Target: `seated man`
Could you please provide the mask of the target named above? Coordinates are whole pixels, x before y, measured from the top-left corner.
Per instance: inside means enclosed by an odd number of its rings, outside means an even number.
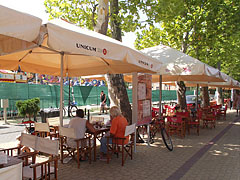
[[[127,120],[121,114],[120,109],[116,106],[114,106],[109,109],[110,114],[111,127],[110,130],[110,137],[111,137],[125,138],[125,135],[124,137],[126,127],[128,124]],[[99,160],[108,160],[106,159],[107,147],[107,139],[106,137],[102,137],[101,142],[100,153],[101,159]],[[127,137],[124,143],[126,144],[128,143],[128,139]],[[110,145],[112,143],[112,139],[110,138],[109,141]]]
[[[92,124],[91,125],[87,119],[84,119],[84,111],[82,109],[78,109],[76,112],[76,117],[71,119],[69,123],[68,128],[74,128],[75,130],[77,139],[84,138],[85,136],[86,130],[88,129],[91,133],[95,133],[96,131]],[[73,147],[76,146],[76,141],[75,143],[74,139],[69,138],[67,141],[68,145]],[[83,157],[82,157],[83,159],[85,158]]]
[[[195,103],[193,103],[191,109],[190,108],[191,112],[191,116],[194,117],[196,117],[196,112],[197,114],[196,107]]]

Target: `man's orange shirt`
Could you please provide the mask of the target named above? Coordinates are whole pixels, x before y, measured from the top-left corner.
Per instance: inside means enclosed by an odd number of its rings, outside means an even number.
[[[127,120],[122,116],[119,116],[115,117],[112,121],[110,131],[110,133],[114,135],[114,137],[123,138],[125,138],[125,135],[124,137],[126,127],[128,124]],[[125,141],[124,139],[124,144],[127,144],[129,140],[129,137],[126,137]],[[119,141],[118,144],[120,143]]]

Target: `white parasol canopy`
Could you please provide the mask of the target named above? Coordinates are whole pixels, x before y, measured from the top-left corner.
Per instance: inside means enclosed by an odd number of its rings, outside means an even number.
[[[157,70],[157,74],[162,75],[162,80],[163,82],[174,81],[194,81],[217,82],[221,82],[225,81],[222,78],[219,70],[212,67],[192,57],[177,50],[164,45],[161,45],[153,47],[144,49],[143,48],[142,52],[158,60],[164,64]],[[154,75],[156,76],[154,77],[153,78],[153,82],[155,78],[158,83],[159,81],[159,76]]]
[[[130,48],[124,45],[120,42],[111,38],[92,31],[86,30],[65,22],[59,20],[57,21],[49,22],[41,28],[38,40],[34,43],[32,48],[22,46],[16,51],[11,51],[7,53],[2,53],[0,57],[0,69],[4,69],[17,70],[20,65],[22,71],[36,73],[54,75],[63,77],[64,76],[74,77],[84,75],[115,73],[146,72],[144,73],[155,73],[155,70],[160,68],[161,63],[153,58],[133,49]],[[63,82],[61,77],[60,108],[60,114],[61,126],[63,117],[62,113],[63,105]],[[16,20],[16,17],[8,16],[6,15],[4,19],[0,20],[8,22],[8,17]],[[11,28],[19,29],[19,23],[13,23]],[[9,37],[18,37],[20,36],[12,34],[8,34]],[[21,32],[27,36],[28,31]],[[24,15],[25,14],[19,13],[19,18]],[[31,26],[32,22],[30,20],[27,24]],[[25,38],[22,38],[20,42],[24,42]],[[12,12],[6,10],[6,14]],[[35,38],[33,38],[27,40],[30,41]],[[0,35],[6,35],[1,33],[0,33]]]
[[[33,41],[37,41],[37,37],[39,36],[40,29],[42,21],[41,19],[31,15],[16,11],[6,7],[0,5],[0,55],[3,55],[21,50],[29,48],[36,47],[36,43],[32,43]],[[1,66],[2,64],[4,62],[1,62]]]
[[[37,73],[60,76],[61,66],[61,54],[64,54],[63,76],[76,77],[84,75],[104,74],[111,73],[109,74],[137,72],[153,73],[160,68],[161,64],[162,63],[138,51],[132,49],[124,45],[120,42],[111,38],[95,32],[80,28],[66,22],[58,20],[59,21],[50,22],[46,24],[45,29],[47,33],[42,40],[41,47],[29,49],[0,57],[0,62],[7,61],[8,65],[12,64],[12,69],[16,69],[16,64],[20,66],[23,71]],[[5,69],[1,63],[0,68]]]
[[[221,75],[225,81],[226,82],[205,82],[197,81],[199,82],[195,81],[196,82],[192,81],[186,81],[184,82],[186,86],[191,87],[197,86],[198,85],[202,87],[215,87],[228,88],[232,88],[236,89],[240,88],[240,83],[224,73],[221,72]],[[175,86],[175,82],[165,82],[165,84],[171,85]]]

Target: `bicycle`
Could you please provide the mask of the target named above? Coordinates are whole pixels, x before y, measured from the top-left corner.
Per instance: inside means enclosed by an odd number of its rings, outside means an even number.
[[[76,111],[78,110],[77,105],[77,103],[75,102],[70,102],[70,105],[66,107],[63,107],[63,117],[66,117],[68,115],[67,111],[68,112],[69,109],[69,114],[72,118],[73,117],[77,116],[76,115]]]
[[[169,151],[173,151],[173,146],[171,138],[167,131],[166,132],[164,118],[159,118],[156,114],[156,117],[153,117],[153,119],[151,123],[150,124],[150,142],[153,143],[154,141],[154,137],[156,136],[157,132],[159,132],[160,130],[162,138],[165,145]]]

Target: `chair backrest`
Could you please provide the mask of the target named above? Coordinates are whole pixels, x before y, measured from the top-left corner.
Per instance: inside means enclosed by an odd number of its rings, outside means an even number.
[[[97,122],[104,122],[104,117],[95,116],[91,116],[90,121],[90,123]]]
[[[76,138],[76,133],[74,128],[71,128],[59,127],[59,135],[61,136],[65,136],[69,138],[73,138],[76,139],[77,137]]]
[[[58,155],[59,147],[59,141],[55,140],[52,140],[40,137],[37,137],[37,141],[35,150],[45,153],[49,154],[50,155],[56,155],[56,156]]]
[[[58,155],[59,146],[59,142],[56,140],[52,140],[45,138],[39,137],[32,135],[24,133],[22,133],[20,139],[20,144],[23,146],[25,146],[33,149],[38,151],[53,155]]]
[[[228,106],[229,105],[225,104],[225,110],[227,110]]]
[[[46,118],[47,123],[48,121],[49,126],[59,126],[60,124],[60,117],[53,117],[49,118]]]
[[[189,111],[184,111],[186,112],[176,112],[176,116],[178,116],[189,117],[190,115]]]
[[[136,128],[136,124],[134,122],[134,124],[127,126],[126,125],[125,134],[124,136],[127,136],[135,132]]]
[[[37,136],[32,135],[30,134],[22,133],[20,139],[20,144],[23,146],[29,147],[30,148],[35,149],[36,147]]]
[[[47,123],[39,123],[35,122],[35,131],[42,132],[50,132],[49,124]]]
[[[201,110],[197,110],[197,115],[198,119],[202,119],[202,111]]]
[[[168,122],[178,123],[182,123],[182,118],[180,117],[172,117],[168,116],[167,119]]]

